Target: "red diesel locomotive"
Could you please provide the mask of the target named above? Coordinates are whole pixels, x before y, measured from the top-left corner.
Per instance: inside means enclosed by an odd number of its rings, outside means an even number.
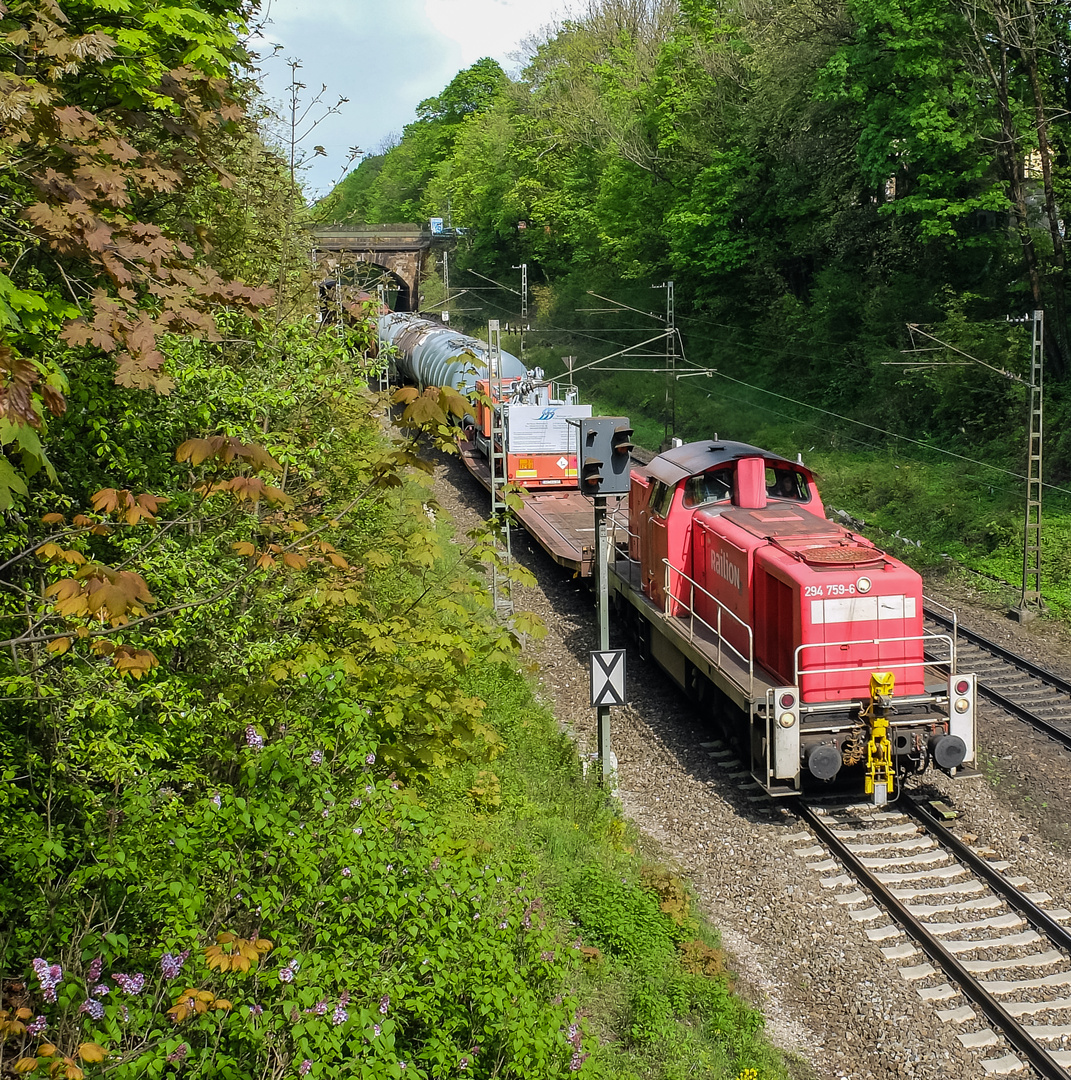
[[[954,639],[924,631],[922,585],[920,575],[864,538],[828,521],[812,473],[804,466],[746,444],[708,439],[675,448],[632,470],[625,542],[622,520],[615,523],[619,553],[610,569],[609,589],[642,653],[654,659],[682,689],[730,729],[756,780],[770,795],[788,795],[835,781],[884,802],[897,793],[903,778],[933,764],[952,775],[972,765],[975,754],[975,676],[956,673]]]

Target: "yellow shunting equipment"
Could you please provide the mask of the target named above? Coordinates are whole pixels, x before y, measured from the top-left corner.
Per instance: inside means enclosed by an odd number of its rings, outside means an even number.
[[[870,678],[870,702],[860,715],[867,721],[869,729],[864,793],[873,796],[874,805],[884,805],[893,793],[895,781],[892,760],[892,747],[889,737],[889,721],[888,714],[891,710],[896,676],[891,672],[873,672]]]

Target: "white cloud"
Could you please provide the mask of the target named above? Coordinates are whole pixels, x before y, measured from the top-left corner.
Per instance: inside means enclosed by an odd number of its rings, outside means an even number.
[[[341,96],[349,99],[340,115],[327,117],[310,136],[307,146],[324,145],[329,155],[313,159],[306,177],[310,190],[324,194],[338,178],[350,146],[359,145],[370,151],[414,119],[416,104],[441,92],[458,71],[489,54],[510,70],[510,57],[524,38],[554,20],[571,0],[389,0],[269,0],[265,7],[270,21],[263,34],[261,83],[270,99],[282,103],[291,74],[284,60],[295,57],[303,63],[297,77],[306,85],[306,101],[326,84],[325,101],[332,104]],[[279,43],[283,48],[271,58],[271,43]]]

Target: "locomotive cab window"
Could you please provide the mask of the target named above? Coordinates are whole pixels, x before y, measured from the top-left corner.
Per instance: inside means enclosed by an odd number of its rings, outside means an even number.
[[[805,475],[797,470],[790,469],[767,467],[766,472],[766,488],[768,497],[778,499],[786,499],[801,502],[806,502],[810,500],[810,492]]]
[[[648,505],[652,513],[659,517],[664,519],[668,516],[675,490],[674,486],[668,485],[661,481],[655,480],[652,484]]]
[[[731,469],[723,468],[691,477],[685,483],[683,506],[691,508],[729,499],[731,494]]]

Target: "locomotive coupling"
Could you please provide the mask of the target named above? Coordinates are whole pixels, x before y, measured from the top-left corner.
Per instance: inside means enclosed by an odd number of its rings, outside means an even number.
[[[870,702],[860,715],[868,723],[869,737],[867,748],[867,761],[864,785],[865,794],[873,796],[874,805],[885,805],[893,792],[895,783],[892,759],[892,747],[889,738],[889,723],[888,714],[892,709],[892,700],[896,676],[891,672],[873,672],[870,677]]]

